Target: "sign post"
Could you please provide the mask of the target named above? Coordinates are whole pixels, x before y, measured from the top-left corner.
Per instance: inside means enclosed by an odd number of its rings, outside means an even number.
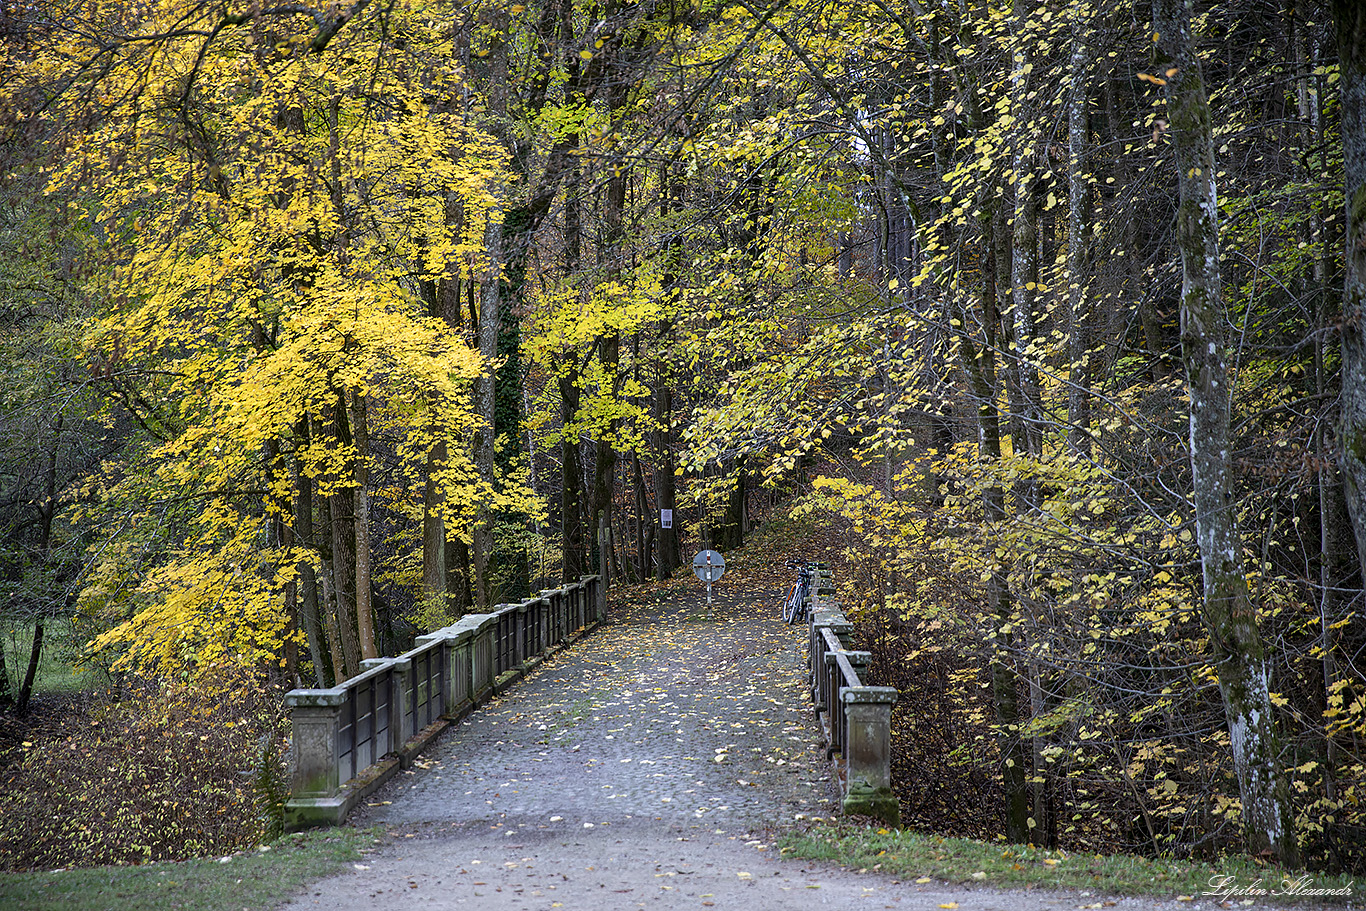
[[[713,550],[708,549],[701,552],[693,558],[693,570],[700,580],[706,584],[708,606],[712,605],[712,582],[720,579],[724,572],[725,562],[721,554]]]

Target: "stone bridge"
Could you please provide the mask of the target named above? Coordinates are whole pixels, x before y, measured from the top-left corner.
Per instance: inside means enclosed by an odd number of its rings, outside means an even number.
[[[848,625],[837,611],[819,606],[808,626],[789,626],[779,620],[780,595],[762,587],[723,583],[710,609],[694,579],[678,580],[665,589],[626,591],[606,614],[596,576],[583,582],[486,615],[476,615],[420,641],[416,649],[396,659],[382,659],[340,688],[294,691],[294,795],[287,808],[291,827],[355,821],[430,831],[469,825],[496,831],[512,844],[538,833],[577,833],[647,824],[674,832],[760,832],[802,818],[830,816],[844,809],[894,820],[898,810],[888,788],[888,720],[894,691],[859,684],[863,653],[842,651]]]

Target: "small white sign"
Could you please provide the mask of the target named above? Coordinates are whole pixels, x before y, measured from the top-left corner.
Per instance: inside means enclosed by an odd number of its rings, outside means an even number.
[[[666,529],[671,529],[673,526],[673,509],[660,509],[660,520],[661,528]]]

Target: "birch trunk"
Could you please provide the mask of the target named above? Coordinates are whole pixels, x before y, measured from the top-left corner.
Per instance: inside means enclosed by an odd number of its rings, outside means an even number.
[[[1219,230],[1210,113],[1200,65],[1193,44],[1186,0],[1154,0],[1153,13],[1159,62],[1165,91],[1179,186],[1177,238],[1182,260],[1181,339],[1190,403],[1189,429],[1195,512],[1204,583],[1203,613],[1215,658],[1241,800],[1243,833],[1248,854],[1269,851],[1285,867],[1298,864],[1298,851],[1287,787],[1279,763],[1269,688],[1269,666],[1247,587],[1236,520],[1230,464],[1231,379],[1225,343],[1225,315],[1219,257]]]

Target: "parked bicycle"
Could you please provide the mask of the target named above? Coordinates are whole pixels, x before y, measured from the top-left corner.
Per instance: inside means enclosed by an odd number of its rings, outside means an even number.
[[[797,569],[797,578],[790,589],[782,609],[782,619],[789,624],[807,619],[813,584],[820,564],[814,561],[787,560],[784,564]]]

